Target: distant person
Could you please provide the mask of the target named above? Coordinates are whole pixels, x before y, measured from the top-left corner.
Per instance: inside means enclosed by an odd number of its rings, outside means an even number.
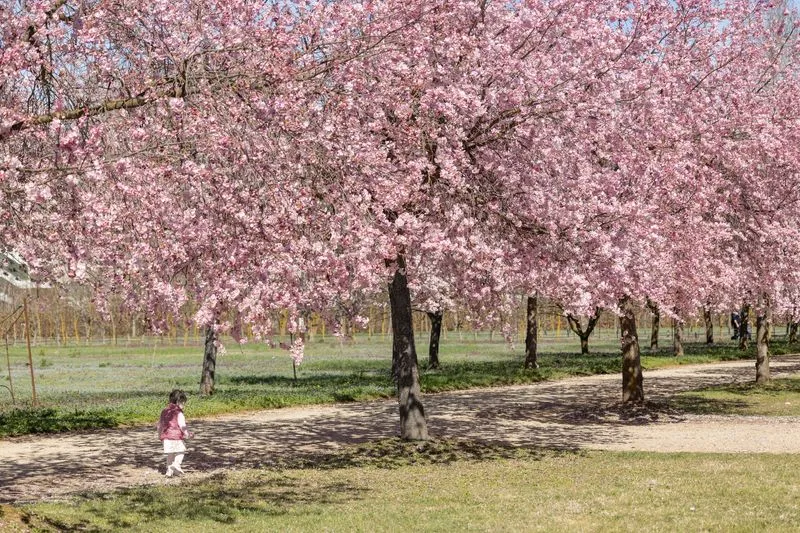
[[[740,316],[738,312],[735,311],[731,313],[730,320],[731,327],[733,334],[730,340],[738,340],[739,334],[741,324],[741,320]]]
[[[182,390],[175,389],[170,393],[168,406],[161,413],[157,428],[159,437],[162,442],[167,464],[166,477],[184,474],[181,466],[186,450],[184,440],[193,436],[187,427],[183,409],[187,400],[186,394]]]
[[[752,334],[751,325],[749,321],[749,319],[744,325],[746,337],[748,341],[752,341]]]

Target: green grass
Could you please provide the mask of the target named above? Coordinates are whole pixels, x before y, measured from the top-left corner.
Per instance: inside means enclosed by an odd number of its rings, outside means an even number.
[[[390,375],[391,341],[379,337],[358,339],[354,345],[344,345],[329,337],[326,341],[314,340],[308,344],[305,362],[298,367],[295,381],[288,352],[260,344],[228,345],[228,354],[218,358],[216,394],[207,399],[196,395],[202,358],[201,346],[177,347],[154,345],[123,347],[99,346],[39,346],[34,348],[34,367],[40,408],[32,408],[29,370],[23,345],[11,349],[13,386],[19,402],[12,406],[8,389],[0,387],[0,437],[153,423],[172,388],[183,388],[190,396],[186,414],[194,418],[248,410],[388,398],[395,394]],[[470,333],[462,342],[452,334],[442,342],[440,357],[442,369],[425,369],[427,338],[418,338],[422,391],[428,393],[472,388],[529,383],[571,376],[620,372],[620,360],[613,330],[592,338],[593,355],[583,356],[571,352],[579,348],[576,337],[542,338],[539,370],[524,370],[521,345],[512,348],[500,340],[491,341],[486,334],[475,339]],[[710,348],[689,343],[686,356],[676,360],[668,349],[642,356],[645,369],[674,365],[753,357],[751,351],[743,354],[730,343]],[[11,386],[2,364],[0,385]],[[776,344],[776,353],[786,349],[784,345]]]
[[[796,377],[775,379],[764,385],[757,385],[753,383],[738,383],[729,385],[713,387],[679,394],[671,400],[672,406],[685,412],[701,414],[750,415],[777,416],[800,416],[800,378]]]
[[[205,479],[176,481],[164,486],[138,487],[105,494],[87,494],[66,502],[37,503],[20,509],[29,523],[40,530],[131,531],[547,531],[795,531],[800,521],[800,488],[796,479],[800,455],[664,454],[596,452],[573,453],[521,448],[506,448],[459,441],[442,441],[423,444],[402,443],[393,439],[351,448],[335,455],[298,459],[281,469],[238,471]]]

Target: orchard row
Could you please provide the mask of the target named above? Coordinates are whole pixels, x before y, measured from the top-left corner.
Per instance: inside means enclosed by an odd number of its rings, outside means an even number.
[[[764,0],[696,1],[613,0],[252,2],[241,0],[154,0],[142,3],[33,0],[0,5],[0,245],[23,255],[38,278],[85,284],[100,310],[116,299],[154,323],[196,302],[193,322],[207,329],[202,391],[213,392],[214,358],[220,332],[243,338],[245,324],[253,324],[255,338],[274,336],[276,312],[288,309],[292,357],[302,359],[304,315],[340,314],[363,326],[367,304],[388,294],[403,438],[426,439],[411,310],[465,309],[467,321],[511,334],[517,294],[549,299],[577,318],[605,308],[621,317],[624,402],[644,400],[634,306],[650,305],[679,322],[703,309],[722,313],[749,304],[757,318],[757,381],[769,380],[768,340],[772,313],[795,314],[800,240],[798,22],[788,3]]]

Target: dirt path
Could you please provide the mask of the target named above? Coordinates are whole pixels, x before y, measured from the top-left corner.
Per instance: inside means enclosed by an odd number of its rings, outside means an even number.
[[[618,375],[584,377],[530,385],[468,391],[425,396],[430,431],[433,436],[480,440],[494,443],[528,446],[621,450],[666,451],[800,453],[800,417],[770,418],[764,417],[680,415],[661,407],[669,394],[709,385],[751,381],[755,375],[752,361],[681,367],[645,372],[645,392],[649,405],[639,410],[620,409],[621,383]],[[189,412],[191,428],[197,433],[186,459],[188,477],[200,477],[222,469],[253,467],[273,463],[277,458],[302,453],[317,453],[335,449],[343,445],[389,437],[397,434],[397,409],[395,401],[262,411],[193,421]],[[25,437],[0,441],[0,502],[17,502],[61,497],[76,492],[164,482],[160,445],[152,428],[138,428],[60,435]],[[774,358],[770,367],[776,377],[800,372],[800,356]]]

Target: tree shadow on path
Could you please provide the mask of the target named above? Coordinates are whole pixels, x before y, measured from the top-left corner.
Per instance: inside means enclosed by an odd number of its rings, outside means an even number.
[[[620,405],[621,385],[620,376],[595,376],[529,385],[438,394],[424,397],[431,433],[435,439],[453,439],[464,443],[456,458],[472,445],[475,458],[513,452],[496,450],[537,449],[575,450],[624,441],[626,426],[682,422],[686,416],[668,407],[667,398],[677,392],[726,383],[752,381],[755,372],[750,362],[687,367],[645,373],[645,390],[649,400],[641,407]],[[342,459],[344,446],[380,441],[398,435],[397,406],[393,400],[364,403],[265,411],[200,420],[188,420],[197,437],[189,441],[189,450],[184,463],[190,478],[224,470],[257,467],[283,468],[306,460],[318,467],[328,461],[345,465],[357,459]],[[0,502],[16,502],[52,498],[88,490],[107,490],[127,486],[163,483],[164,460],[153,428],[129,428],[62,435],[34,436],[0,441]],[[800,357],[787,357],[772,366],[775,375],[800,372]]]

